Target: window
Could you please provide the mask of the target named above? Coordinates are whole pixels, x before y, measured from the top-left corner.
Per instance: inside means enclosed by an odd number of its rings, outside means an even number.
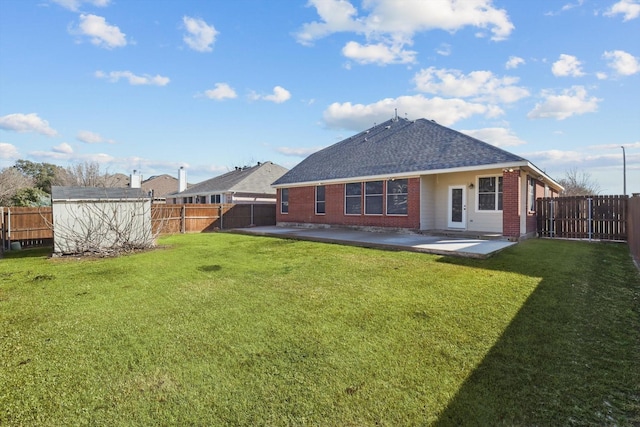
[[[316,214],[325,214],[325,186],[317,186],[316,189],[316,199],[315,203],[316,209]]]
[[[210,198],[211,203],[216,204],[220,204],[221,202],[221,198],[220,194],[215,194],[217,195],[211,195]]]
[[[345,185],[345,215],[358,215],[362,213],[362,183],[349,183]]]
[[[478,180],[478,211],[502,211],[503,181],[502,177],[480,177]]]
[[[408,179],[395,180],[387,181],[387,215],[407,215],[408,211],[407,207],[408,195]]]
[[[288,213],[289,202],[288,201],[288,189],[284,187],[281,191],[281,213],[285,214]]]
[[[370,215],[381,215],[383,212],[383,181],[373,181],[365,183],[365,214]]]
[[[531,212],[535,212],[536,200],[536,180],[533,178],[529,178],[528,192],[528,196],[529,204],[528,204],[530,213]]]

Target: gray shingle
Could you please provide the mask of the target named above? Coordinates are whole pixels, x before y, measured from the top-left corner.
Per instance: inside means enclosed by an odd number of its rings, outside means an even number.
[[[307,182],[347,179],[354,177],[360,177],[398,174],[422,171],[468,167],[526,161],[524,159],[499,148],[426,119],[412,121],[405,119],[392,119],[312,154],[276,181],[273,185],[283,185]]]

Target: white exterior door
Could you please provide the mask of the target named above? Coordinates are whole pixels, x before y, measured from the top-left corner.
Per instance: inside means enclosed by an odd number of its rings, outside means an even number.
[[[466,229],[466,186],[449,186],[448,201],[448,227],[458,229]]]

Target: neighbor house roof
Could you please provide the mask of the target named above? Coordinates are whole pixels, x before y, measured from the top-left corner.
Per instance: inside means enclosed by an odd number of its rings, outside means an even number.
[[[178,193],[172,193],[171,195],[189,196],[204,195],[216,193],[227,193],[231,192],[259,194],[276,194],[275,190],[270,184],[288,171],[288,169],[268,161],[251,167],[238,167],[234,170],[229,172],[194,185],[182,192]]]
[[[330,146],[311,155],[273,183],[274,187],[302,184],[314,184],[372,177],[378,177],[445,172],[458,170],[487,169],[492,165],[496,167],[531,165],[526,159],[474,138],[426,119],[411,120],[395,118],[387,121]]]
[[[140,188],[102,187],[82,187],[60,186],[52,186],[52,190],[51,195],[52,201],[81,201],[101,200],[103,201],[110,200],[139,199],[147,197],[146,193]]]
[[[168,194],[176,192],[178,188],[178,180],[177,178],[167,174],[157,176],[153,176],[142,182],[141,187],[147,193],[153,189],[154,197],[163,197]]]

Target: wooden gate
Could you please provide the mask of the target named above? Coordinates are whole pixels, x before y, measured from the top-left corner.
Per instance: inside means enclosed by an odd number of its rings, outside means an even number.
[[[545,198],[537,199],[536,209],[537,219],[537,233],[541,237],[600,240],[627,241],[628,196],[577,196],[575,197]]]

